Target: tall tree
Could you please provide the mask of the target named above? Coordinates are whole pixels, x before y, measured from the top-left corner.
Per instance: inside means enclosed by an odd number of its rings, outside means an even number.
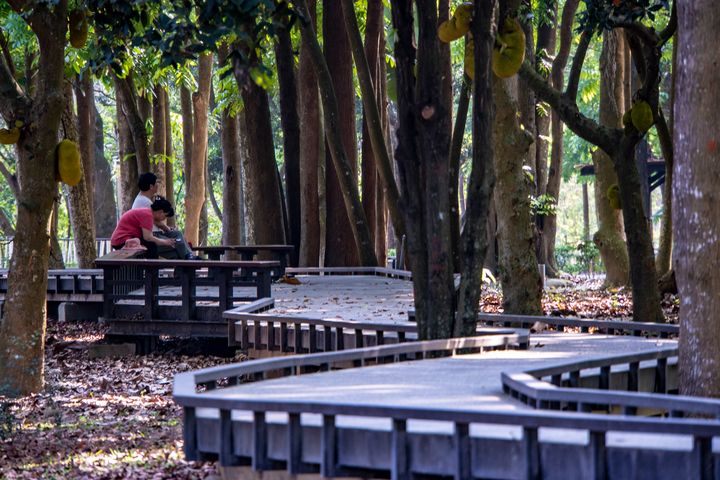
[[[505,80],[493,77],[493,97],[496,108],[493,130],[493,140],[496,181],[494,192],[495,205],[500,213],[497,219],[497,232],[499,251],[499,269],[502,286],[504,311],[508,313],[538,315],[542,313],[541,303],[542,283],[538,270],[535,252],[530,207],[531,184],[524,170],[525,163],[534,140],[533,135],[521,127],[517,118],[518,106],[517,99],[513,97],[512,89],[517,89],[517,78]]]
[[[677,281],[682,302],[680,313],[680,390],[684,395],[720,396],[720,347],[718,337],[715,333],[720,319],[720,277],[715,259],[720,255],[720,211],[717,207],[717,180],[720,176],[720,163],[718,159],[718,138],[714,127],[720,120],[720,91],[712,87],[720,77],[720,71],[716,68],[717,52],[712,46],[720,37],[718,29],[720,14],[715,3],[708,0],[679,0],[677,4],[678,32],[678,58],[682,59],[682,68],[677,71],[677,87],[674,108],[674,151],[673,228],[676,240],[675,264]]]
[[[330,73],[338,107],[337,126],[342,140],[342,144],[353,176],[357,177],[357,143],[355,127],[355,96],[353,82],[352,54],[344,22],[338,20],[343,16],[341,2],[334,0],[323,0],[323,41],[325,57]],[[357,250],[347,247],[354,243],[351,221],[345,209],[341,181],[333,165],[332,154],[329,149],[326,155],[327,172],[326,181],[327,221],[325,266],[343,266],[360,264]],[[354,177],[353,182],[358,184]],[[325,115],[329,113],[326,108]]]
[[[579,4],[579,0],[566,0],[562,10],[562,15],[560,29],[560,41],[558,51],[552,63],[551,72],[551,84],[556,90],[561,91],[565,88],[564,83],[564,75],[573,42],[573,25],[577,9]],[[551,135],[553,140],[550,155],[550,162],[547,172],[547,185],[543,192],[558,200],[560,193],[563,152],[563,138],[564,124],[560,115],[553,109],[551,113]],[[555,243],[557,227],[557,216],[552,213],[546,216],[541,217],[541,239],[539,262],[545,264],[547,271],[553,275],[557,273],[557,268],[555,258]]]
[[[241,167],[239,127],[237,115],[233,111],[231,104],[221,112],[221,136],[223,165],[222,230],[222,243],[226,245],[240,244],[243,225],[241,207],[242,167]],[[229,47],[225,44],[220,46],[218,53],[218,66],[226,65]]]
[[[318,266],[320,251],[320,229],[318,184],[319,180],[319,159],[324,157],[324,140],[317,80],[313,68],[308,37],[304,35],[301,39],[298,74],[298,91],[303,93],[299,95],[300,137],[300,167],[301,237],[298,266]],[[316,0],[308,0],[309,20],[314,32],[316,13]]]
[[[114,77],[116,100],[117,132],[118,142],[118,151],[120,163],[120,200],[122,213],[129,210],[132,206],[135,197],[139,191],[137,183],[139,174],[138,167],[137,156],[128,118],[126,112],[133,108],[128,104],[133,101],[126,96],[125,90],[119,86],[120,78]]]
[[[207,157],[208,129],[208,117],[213,57],[212,53],[205,53],[200,55],[198,63],[198,90],[192,94],[193,118],[193,140],[190,175],[186,182],[185,211],[186,215],[185,224],[185,237],[190,244],[199,245],[201,211],[205,202],[205,181]]]
[[[49,247],[49,219],[57,186],[54,176],[48,173],[54,171],[57,136],[64,104],[63,85],[65,36],[67,29],[67,1],[63,0],[53,3],[14,0],[9,2],[11,7],[28,26],[37,39],[39,49],[37,89],[31,94],[16,81],[13,67],[4,55],[0,60],[0,84],[4,86],[0,91],[0,114],[12,129],[18,120],[22,125],[16,151],[18,180],[20,187],[15,242],[8,278],[8,289],[0,332],[0,394],[13,397],[40,391],[43,385],[44,374],[45,308]]]
[[[617,5],[599,1],[587,2],[587,8],[583,18],[582,32],[572,66],[567,89],[561,92],[547,84],[535,71],[526,64],[521,67],[520,74],[542,99],[547,102],[576,134],[603,149],[611,158],[617,175],[630,259],[630,272],[633,295],[633,318],[637,321],[664,321],[660,304],[652,243],[643,205],[641,186],[642,180],[634,160],[635,147],[644,135],[647,125],[628,122],[624,129],[603,126],[582,114],[577,107],[577,97],[580,73],[590,42],[596,31],[605,28],[624,28],[630,33],[629,40],[635,65],[641,80],[641,86],[633,95],[637,102],[643,102],[643,110],[649,110],[650,123],[658,121],[658,101],[659,63],[662,48],[672,36],[676,25],[672,19],[663,31],[659,32],[639,22],[641,16],[655,13],[642,7],[638,10],[633,6],[622,2]]]
[[[300,170],[300,129],[298,113],[298,104],[294,54],[289,29],[284,26],[278,29],[275,51],[277,61],[281,114],[281,122],[283,133],[283,152],[285,176],[285,186],[286,209],[288,220],[288,240],[295,248],[291,260],[291,265],[297,265],[297,258],[300,246],[301,233]]]
[[[97,110],[97,107],[93,104],[95,124],[94,157],[94,173],[95,171],[93,192],[94,196],[93,202],[96,233],[98,238],[109,238],[111,235],[116,225],[117,209],[115,191],[112,180],[113,175],[111,170],[110,163],[105,157],[104,150],[104,141],[103,122],[102,117]],[[118,182],[122,183],[122,175]]]
[[[605,284],[611,286],[627,285],[629,278],[629,259],[624,237],[623,221],[621,211],[610,199],[618,180],[611,158],[602,149],[596,149],[592,156],[595,175],[594,190],[595,206],[598,222],[598,231],[594,234],[593,239],[598,248],[606,270]],[[600,107],[599,118],[600,124],[613,128],[620,128],[622,124],[623,107],[625,103],[623,83],[625,75],[624,68],[625,64],[624,57],[625,52],[623,34],[619,29],[603,32],[603,44],[600,59]]]
[[[92,192],[95,181],[95,141],[96,133],[95,129],[96,125],[95,116],[96,111],[94,100],[93,80],[91,72],[88,69],[79,76],[74,83],[73,88],[77,104],[77,113],[79,132],[79,146],[83,167],[83,177],[88,190],[88,199],[90,203],[90,212],[91,218],[94,224],[94,198]]]
[[[84,162],[80,162],[80,166],[82,173],[80,181],[77,185],[64,187],[68,200],[70,223],[71,223],[79,268],[93,268],[96,255],[94,223],[90,198],[88,190],[88,180],[84,174]],[[78,119],[73,108],[74,104],[73,89],[69,81],[66,81],[64,86],[65,106],[62,117],[61,136],[78,144],[80,143],[78,124]]]
[[[167,88],[163,88],[162,92],[164,99],[164,113],[165,139],[166,143],[165,148],[165,153],[166,157],[165,162],[165,195],[168,201],[175,206],[174,175],[174,155],[172,133],[172,128],[170,112],[170,105],[169,96]],[[176,218],[174,216],[167,219],[167,226],[176,227]]]
[[[131,70],[122,77],[115,75],[115,86],[119,98],[123,100],[118,104],[118,108],[122,108],[123,114],[127,123],[134,147],[135,160],[137,163],[137,168],[140,173],[149,172],[151,168],[147,134],[145,126],[149,112],[150,106],[146,99],[138,94],[137,88],[134,79],[134,75]]]
[[[152,108],[152,121],[153,125],[152,129],[151,152],[151,168],[157,177],[159,185],[158,194],[167,198],[167,189],[166,170],[165,166],[166,160],[166,136],[167,130],[165,124],[165,111],[166,107],[165,102],[164,87],[158,83],[153,87]]]

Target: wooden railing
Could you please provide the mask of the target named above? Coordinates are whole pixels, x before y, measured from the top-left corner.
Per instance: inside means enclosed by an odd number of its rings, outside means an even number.
[[[174,398],[183,407],[185,453],[188,459],[218,459],[221,466],[251,465],[256,470],[285,470],[291,475],[314,472],[326,477],[353,476],[404,479],[429,476],[449,476],[458,479],[485,478],[489,471],[502,472],[504,478],[541,478],[551,475],[558,478],[596,478],[625,477],[642,468],[655,478],[688,478],[714,478],[715,462],[711,439],[720,436],[720,422],[714,419],[647,418],[599,415],[591,413],[493,409],[487,410],[379,405],[342,402],[309,402],[301,395],[295,399],[290,391],[286,397],[254,399],[251,395],[233,394],[231,387],[246,382],[333,369],[336,365],[365,366],[389,361],[420,360],[429,354],[452,355],[520,342],[519,337],[499,336],[408,343],[317,354],[273,358],[179,374],[175,377]],[[547,429],[585,433],[587,441],[562,445],[561,453],[556,453],[559,444],[542,438]],[[644,440],[618,447],[607,445],[610,431],[615,436],[645,434]],[[647,438],[666,439],[669,434],[688,437],[689,450],[678,449],[676,439],[647,444]],[[489,426],[521,429],[520,436],[494,437]],[[343,421],[346,415],[376,426],[363,430],[356,421],[351,426]],[[445,422],[450,428],[433,427],[417,421]],[[284,421],[276,417],[279,412],[286,415]],[[638,455],[642,455],[643,463],[638,464]]]
[[[58,241],[60,245],[63,260],[66,267],[77,267],[77,255],[73,238],[60,238]],[[13,253],[13,237],[7,238],[0,238],[0,268],[4,269],[9,268],[9,264]],[[96,238],[95,243],[97,257],[100,257],[109,253],[112,249],[109,238]]]

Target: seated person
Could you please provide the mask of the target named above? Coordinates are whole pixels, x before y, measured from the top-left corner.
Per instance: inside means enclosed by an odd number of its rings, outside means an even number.
[[[154,224],[162,222],[170,215],[174,214],[172,207],[166,199],[158,199],[153,202],[149,208],[132,209],[122,215],[111,237],[111,244],[114,249],[121,249],[129,238],[139,238],[142,245],[148,249],[147,258],[157,258],[161,252],[165,258],[181,258],[192,259],[196,258],[187,247],[186,242],[168,238],[160,238],[153,235],[152,230]]]
[[[158,187],[157,176],[149,171],[140,175],[138,181],[138,186],[140,191],[133,202],[132,209],[145,208],[150,208],[154,200],[163,199],[163,197],[157,195]],[[155,222],[152,231],[154,236],[167,239],[172,239],[181,244],[177,246],[179,250],[185,250],[187,254],[179,258],[192,259],[198,259],[200,258],[191,254],[191,250],[182,233],[167,225],[164,220],[160,222]],[[165,258],[177,258],[175,250],[165,246],[161,246],[158,251],[159,255]],[[174,217],[174,210],[171,210],[166,217]]]

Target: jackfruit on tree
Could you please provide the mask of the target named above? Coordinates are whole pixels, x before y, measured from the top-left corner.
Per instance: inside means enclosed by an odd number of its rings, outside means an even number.
[[[516,74],[519,70],[524,60],[525,52],[525,35],[518,20],[513,18],[507,18],[495,39],[495,43],[492,54],[492,65],[493,71],[499,78],[509,78]]]
[[[70,12],[68,21],[70,40],[70,44],[75,48],[81,48],[85,46],[88,34],[88,23],[85,11],[80,9],[77,9]]]
[[[607,194],[608,202],[611,207],[616,210],[621,210],[622,206],[620,196],[620,190],[618,184],[613,184],[607,189]]]
[[[648,102],[642,100],[635,103],[630,111],[631,113],[631,119],[633,124],[638,131],[642,133],[646,132],[654,123],[652,110]]]
[[[438,29],[438,38],[443,42],[448,43],[464,36],[469,31],[473,10],[473,3],[463,3],[457,7],[450,19],[441,23]]]
[[[80,181],[82,177],[82,173],[81,158],[79,150],[76,144],[68,139],[64,139],[56,146],[56,158],[57,172],[61,181],[70,186],[76,186]]]

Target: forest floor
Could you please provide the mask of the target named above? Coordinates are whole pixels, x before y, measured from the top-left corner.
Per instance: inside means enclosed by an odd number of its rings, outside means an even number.
[[[88,359],[88,345],[103,338],[103,328],[92,322],[61,322],[51,319],[48,324],[46,358],[46,389],[42,393],[9,401],[0,397],[0,479],[200,479],[219,478],[213,463],[185,462],[182,450],[181,409],[172,401],[172,380],[176,373],[243,360],[242,356],[227,358],[197,355],[197,346],[187,341],[168,341],[153,355],[128,357],[117,359]],[[546,289],[543,301],[544,314],[593,318],[630,317],[631,301],[627,289],[611,290],[601,289],[598,281],[587,281],[564,288]],[[484,289],[483,311],[498,312],[503,299],[494,289]],[[677,322],[678,299],[666,296],[663,305],[668,321]]]

